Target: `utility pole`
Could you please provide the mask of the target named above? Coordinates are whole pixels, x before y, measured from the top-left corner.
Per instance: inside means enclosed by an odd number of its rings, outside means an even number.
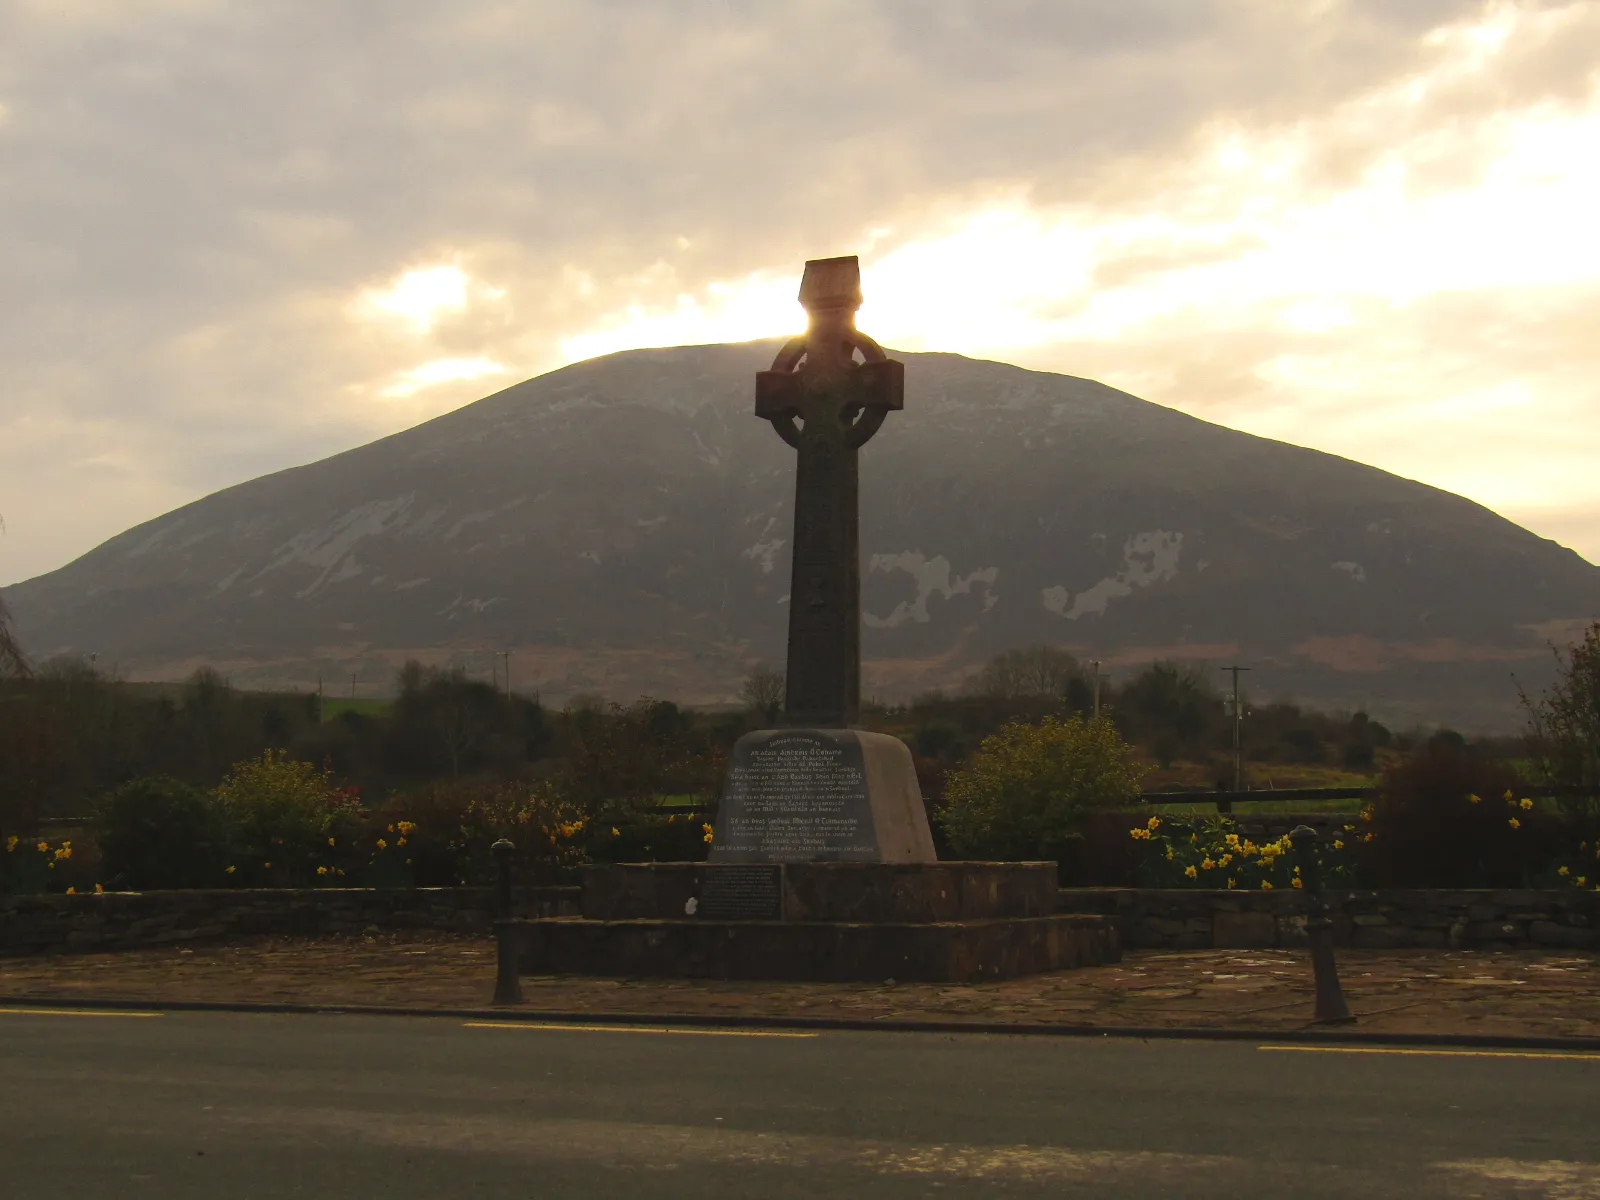
[[[324,723],[325,718],[324,713],[324,682],[322,674],[319,671],[317,694],[317,718],[319,726]]]
[[[512,694],[510,668],[510,658],[511,652],[508,650],[502,650],[500,654],[504,664],[504,673],[505,693],[508,703],[512,698]]]
[[[353,701],[356,694],[356,683],[357,673],[353,671],[351,674],[351,687],[350,696]]]
[[[1242,719],[1239,689],[1239,674],[1251,668],[1234,665],[1221,668],[1222,672],[1231,673],[1232,683],[1231,697],[1233,712],[1233,791],[1238,792],[1243,790],[1241,749],[1242,743],[1241,723]]]
[[[1098,721],[1100,714],[1101,660],[1089,660],[1093,671],[1092,680],[1092,711],[1094,720]]]

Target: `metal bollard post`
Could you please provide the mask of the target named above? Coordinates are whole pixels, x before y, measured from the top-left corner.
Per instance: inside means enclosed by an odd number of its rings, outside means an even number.
[[[497,893],[496,918],[503,920],[509,919],[513,916],[512,909],[512,875],[513,865],[512,858],[515,851],[514,843],[502,837],[490,846],[497,865]]]
[[[1300,875],[1307,906],[1306,929],[1315,979],[1315,1022],[1325,1024],[1347,1024],[1355,1021],[1346,1004],[1338,978],[1333,948],[1332,927],[1321,885],[1320,862],[1315,831],[1303,824],[1288,834],[1300,868]]]
[[[512,911],[512,857],[516,848],[509,839],[501,838],[490,847],[498,866],[497,893],[497,916],[494,923],[497,942],[497,970],[493,1004],[518,1004],[523,1000],[517,961],[518,942]]]

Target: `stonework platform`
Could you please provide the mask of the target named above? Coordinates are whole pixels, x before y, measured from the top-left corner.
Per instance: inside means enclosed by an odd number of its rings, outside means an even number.
[[[792,863],[767,867],[778,875],[783,920],[819,921],[914,923],[1041,917],[1057,912],[1057,868],[1055,863],[1003,863],[953,861],[927,864],[832,863]],[[704,893],[707,874],[722,869],[722,864],[692,862],[596,865],[585,869],[581,915],[592,920],[676,919],[689,916]]]
[[[1056,915],[1038,917],[917,923],[667,920],[599,920],[563,918],[516,922],[513,926],[521,975],[567,974],[606,977],[823,981],[868,981],[977,982],[1114,962],[1120,957],[1114,927],[1102,916]]]

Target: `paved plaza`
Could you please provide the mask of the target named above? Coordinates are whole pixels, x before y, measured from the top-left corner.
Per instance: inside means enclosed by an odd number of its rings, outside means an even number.
[[[1131,952],[1118,964],[976,985],[890,983],[853,984],[524,978],[524,1010],[562,1012],[810,1017],[1170,1027],[1301,1028],[1312,1018],[1311,972],[1303,950]],[[493,991],[493,945],[482,938],[419,933],[347,938],[265,939],[249,943],[0,961],[0,996],[59,1001],[94,998],[457,1008],[483,1008]],[[1584,952],[1346,951],[1338,955],[1345,990],[1360,1030],[1377,1032],[1567,1036],[1600,1036],[1600,958]]]

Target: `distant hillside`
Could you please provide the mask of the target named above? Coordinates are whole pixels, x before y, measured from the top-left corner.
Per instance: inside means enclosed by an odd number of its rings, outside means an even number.
[[[624,352],[558,370],[371,445],[222,491],[119,535],[64,568],[5,590],[24,643],[36,657],[93,651],[135,678],[170,678],[212,661],[239,685],[305,686],[357,672],[374,695],[404,656],[463,663],[487,676],[495,651],[512,650],[513,682],[555,700],[580,691],[627,698],[643,693],[701,702],[729,698],[750,661],[783,659],[793,454],[752,411],[753,373],[769,364],[776,342]],[[1118,666],[1162,656],[1247,662],[1256,692],[1369,708],[1387,717],[1503,727],[1516,719],[1511,675],[1538,687],[1550,676],[1547,643],[1600,613],[1600,568],[1467,500],[1348,460],[1228,430],[1085,380],[944,354],[907,354],[907,403],[862,454],[866,690],[888,697],[951,683],[995,651],[1049,641]]]

